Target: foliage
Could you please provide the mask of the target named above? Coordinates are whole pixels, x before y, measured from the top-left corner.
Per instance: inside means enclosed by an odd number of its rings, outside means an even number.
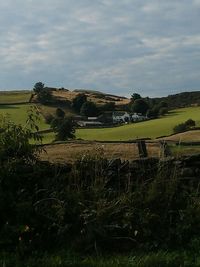
[[[44,90],[44,88],[45,88],[43,83],[42,82],[38,82],[34,85],[33,90],[35,94],[39,94],[40,92]]]
[[[54,167],[49,163],[40,163],[15,167],[15,173],[11,167],[4,171],[4,176],[8,179],[0,182],[0,197],[5,201],[1,202],[0,208],[3,215],[0,226],[1,244],[11,247],[16,247],[20,255],[26,255],[34,250],[43,251],[51,251],[61,247],[68,250],[72,249],[87,253],[115,252],[136,251],[150,251],[160,249],[175,249],[180,247],[188,249],[198,242],[194,240],[199,236],[200,226],[200,215],[198,183],[190,184],[175,176],[173,168],[164,168],[154,179],[134,180],[130,183],[130,177],[121,175],[111,176],[109,169],[109,162],[100,155],[104,154],[98,152],[95,156],[87,154],[79,158],[70,172],[64,167],[58,165]]]
[[[194,120],[190,119],[186,120],[188,121],[185,121],[186,126],[189,127],[194,127],[196,124]]]
[[[78,94],[72,101],[72,107],[76,112],[80,113],[81,108],[83,104],[87,101],[87,97],[83,92],[82,94]]]
[[[98,114],[98,110],[96,104],[94,102],[88,101],[84,103],[81,107],[80,113],[82,116],[93,117],[91,116],[96,116]]]
[[[56,116],[59,118],[64,118],[65,117],[65,113],[61,108],[57,108],[56,111]]]
[[[11,121],[10,121],[5,117],[1,117],[0,124],[0,130],[1,128],[0,137],[0,161],[8,160],[9,158],[14,159],[20,159],[26,161],[32,160],[36,159],[36,156],[38,152],[38,148],[30,144],[30,139],[41,142],[41,137],[38,133],[39,129],[35,122],[39,119],[39,115],[38,111],[33,108],[29,110],[28,117],[27,121],[25,126],[17,125]]]
[[[154,103],[159,103],[162,101],[166,102],[168,104],[168,108],[173,109],[177,108],[188,107],[192,105],[200,105],[200,91],[196,91],[192,92],[185,92],[177,94],[167,96],[167,97],[156,98],[152,99],[156,102]]]
[[[71,139],[75,137],[74,132],[75,134],[75,125],[72,117],[67,117],[61,118],[63,117],[57,117],[59,118],[54,118],[51,123],[51,127],[54,131],[56,134],[56,140],[63,141],[69,139]]]
[[[115,106],[115,102],[110,102],[106,103],[100,107],[100,109],[102,112],[107,111],[114,111],[116,107]]]
[[[133,104],[132,103],[131,108],[132,112],[144,114],[142,115],[146,115],[146,113],[149,108],[149,106],[145,100],[141,99],[136,99],[138,100],[135,100]]]
[[[141,99],[142,98],[140,94],[136,93],[133,93],[131,96],[131,101],[133,102],[138,99]]]
[[[173,128],[174,133],[180,133],[190,129],[190,128],[195,126],[196,124],[194,120],[190,119],[189,119],[183,123],[181,123],[177,125]]]
[[[51,102],[52,98],[52,96],[51,91],[47,88],[46,88],[42,82],[38,82],[34,85],[33,90],[34,92],[37,96],[38,101],[43,104],[47,104],[47,103]]]
[[[104,256],[100,255],[84,256],[70,252],[66,251],[62,251],[55,253],[45,253],[42,255],[38,254],[28,257],[24,259],[20,259],[17,255],[10,253],[6,253],[0,257],[0,263],[2,263],[2,266],[11,267],[15,266],[16,267],[39,267],[37,266],[44,267],[105,267],[181,267],[179,266],[188,267],[199,267],[200,258],[199,255],[191,251],[162,251],[147,253],[144,252],[139,254],[135,253],[132,253],[128,255],[116,255]]]
[[[167,114],[168,112],[168,108],[166,107],[161,107],[159,110],[159,115],[162,116]]]

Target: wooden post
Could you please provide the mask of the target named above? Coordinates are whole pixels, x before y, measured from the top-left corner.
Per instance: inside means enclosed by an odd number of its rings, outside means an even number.
[[[168,142],[162,141],[160,141],[160,157],[163,158],[161,157],[166,157],[171,156],[170,148],[169,147],[167,143]]]
[[[138,146],[139,156],[141,158],[147,157],[148,155],[145,141],[143,140],[139,140],[137,143]]]

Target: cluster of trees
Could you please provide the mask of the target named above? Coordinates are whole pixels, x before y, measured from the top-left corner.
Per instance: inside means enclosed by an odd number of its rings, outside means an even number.
[[[196,105],[200,105],[200,91],[197,91],[193,92],[185,92],[177,94],[166,96],[168,97],[154,98],[152,99],[157,103],[163,101],[167,103],[170,109],[185,107],[190,106],[196,104]]]
[[[92,101],[88,101],[87,96],[83,93],[79,94],[72,100],[72,108],[78,113],[83,116],[89,117],[96,116],[106,111],[114,111],[115,109],[115,102],[109,102],[99,107],[93,102]]]
[[[142,98],[140,94],[136,93],[134,93],[131,97],[131,101],[129,105],[129,107],[130,111],[136,113],[140,113],[149,117],[150,118],[155,118],[159,116],[165,115],[168,111],[168,105],[166,102],[162,101],[158,103],[154,103],[156,102],[149,98]]]

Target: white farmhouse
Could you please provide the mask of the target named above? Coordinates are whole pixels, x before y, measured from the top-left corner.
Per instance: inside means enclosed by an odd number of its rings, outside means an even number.
[[[130,116],[131,115],[126,112],[121,111],[117,112],[118,111],[112,113],[113,124],[114,123],[122,123],[129,122],[131,118]]]
[[[135,122],[136,121],[142,121],[147,119],[147,117],[142,115],[143,114],[137,113],[135,113],[131,115],[131,120]]]

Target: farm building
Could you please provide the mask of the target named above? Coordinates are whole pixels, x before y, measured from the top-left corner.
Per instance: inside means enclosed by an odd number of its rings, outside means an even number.
[[[77,121],[77,125],[81,127],[96,126],[101,126],[104,125],[100,122],[98,121]]]
[[[120,111],[116,111],[112,113],[113,124],[114,123],[122,123],[129,122],[131,119],[130,114],[127,112]]]
[[[148,119],[147,117],[142,115],[143,114],[137,113],[135,113],[131,115],[131,121],[135,122],[138,121],[142,121]]]

